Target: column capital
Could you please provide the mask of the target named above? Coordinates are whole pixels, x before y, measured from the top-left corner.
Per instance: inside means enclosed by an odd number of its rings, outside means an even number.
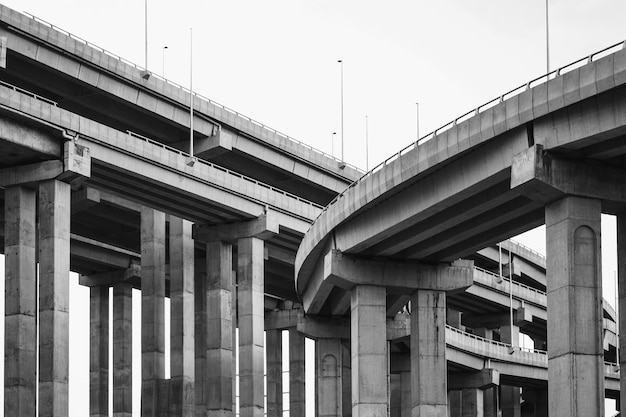
[[[500,374],[498,370],[490,368],[485,368],[480,371],[469,373],[456,373],[448,379],[448,390],[458,390],[468,388],[486,389],[492,387],[500,385]]]
[[[51,160],[8,168],[0,169],[0,186],[5,188],[10,186],[35,184],[46,180],[57,179],[66,183],[77,184],[90,177],[91,171],[91,158],[89,148],[77,144],[72,141],[64,142],[64,149],[63,160]]]
[[[623,211],[626,200],[626,170],[617,167],[567,159],[544,150],[543,145],[537,144],[514,156],[511,168],[511,188],[518,188],[524,194],[533,199],[546,204],[568,195],[602,200],[606,209],[611,212]]]
[[[435,265],[389,260],[381,260],[366,258],[361,258],[345,254],[338,250],[331,250],[324,258],[324,280],[339,287],[349,290],[356,285],[364,285],[385,286],[389,292],[403,292],[421,289],[428,290],[451,291],[463,291],[473,284],[473,261],[459,260],[449,264],[439,264]]]
[[[222,241],[234,243],[239,239],[253,237],[266,240],[279,233],[278,219],[269,211],[254,219],[233,223],[228,223],[213,225],[200,224],[193,227],[193,239],[207,243],[217,241]]]
[[[89,275],[80,275],[79,280],[79,284],[87,287],[104,286],[111,286],[117,283],[139,279],[141,278],[141,264],[131,263],[130,267],[126,269],[116,270]]]

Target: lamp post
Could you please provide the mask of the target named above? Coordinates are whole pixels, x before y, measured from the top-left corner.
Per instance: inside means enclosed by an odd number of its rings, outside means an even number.
[[[164,79],[165,77],[165,53],[168,48],[168,46],[163,46],[162,53],[162,75]]]
[[[366,161],[366,172],[370,171],[369,170],[369,156],[368,145],[369,141],[368,134],[368,117],[366,114],[365,119],[365,131],[366,135],[365,141]]]
[[[144,32],[145,40],[145,69],[147,72],[148,68],[148,0],[145,0],[144,9],[144,18],[145,34]]]
[[[331,154],[334,159],[334,138],[336,134],[336,132],[332,132],[331,137]]]
[[[338,63],[340,63],[341,83],[341,160],[343,163],[344,159],[344,103],[343,80],[343,61],[338,59]]]
[[[419,102],[416,102],[416,129],[417,141],[419,141],[420,137],[420,132],[419,134],[420,129],[419,128]]]
[[[548,0],[545,1],[545,5],[546,13],[545,12],[546,20],[546,62],[547,74],[549,74],[550,70],[550,63],[549,42],[549,13]]]

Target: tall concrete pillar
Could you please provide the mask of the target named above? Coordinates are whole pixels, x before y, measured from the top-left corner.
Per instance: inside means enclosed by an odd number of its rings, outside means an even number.
[[[462,417],[484,417],[484,412],[483,391],[479,388],[465,388],[461,390],[462,400]]]
[[[626,211],[617,215],[617,251],[618,273],[618,292],[619,334],[619,349],[620,355],[619,360],[620,370],[625,370],[624,372],[620,372],[620,389],[619,404],[626,404],[626,313]]]
[[[170,221],[170,309],[171,313],[170,336],[170,364],[171,372],[169,400],[170,406],[168,415],[174,417],[191,417],[195,414],[194,395],[195,362],[194,349],[194,266],[194,243],[192,237],[192,226],[191,222],[171,216]]]
[[[351,341],[346,341],[342,340],[342,417],[348,417],[352,416],[352,394],[351,349]]]
[[[31,417],[35,416],[36,406],[37,331],[36,322],[37,309],[36,252],[36,192],[29,189],[17,186],[6,188],[4,192],[5,200],[5,225],[4,242],[5,264],[5,346],[4,369],[4,416]]]
[[[402,371],[400,375],[401,375],[401,417],[411,417],[412,410],[411,397],[411,372]]]
[[[519,387],[505,385],[500,386],[501,398],[502,417],[521,417],[521,391]],[[512,326],[510,325],[504,325],[500,327],[500,337],[502,342],[510,344],[515,347],[519,347],[519,327],[515,325]]]
[[[113,285],[113,365],[112,369],[113,373],[113,417],[132,417],[132,285],[128,282],[119,282]]]
[[[401,373],[391,373],[389,377],[390,393],[390,417],[401,417]]]
[[[95,286],[90,288],[90,417],[108,417],[109,371],[109,290],[108,286]]]
[[[208,386],[205,390],[205,376],[207,369],[206,361],[207,343],[207,299],[206,295],[207,287],[207,275],[206,271],[195,271],[194,292],[194,333],[195,337],[194,344],[195,350],[194,354],[195,358],[194,390],[196,417],[204,417],[207,407],[207,392]]]
[[[447,368],[445,350],[446,298],[445,291],[419,289],[412,295],[411,332],[412,410],[413,417],[445,417],[447,413]]]
[[[305,336],[298,332],[296,328],[289,328],[289,382],[290,404],[290,415],[293,414],[295,416],[305,415],[305,398],[306,394],[305,387]]]
[[[484,404],[484,417],[498,417],[499,406],[498,395],[498,387],[490,387],[483,390]]]
[[[449,413],[449,417],[462,417],[462,390],[450,390],[448,393]]]
[[[264,360],[263,353],[264,345],[263,341],[264,323],[264,241],[258,238],[249,237],[238,239],[238,299],[239,349],[240,413],[241,417],[262,417],[264,413]]]
[[[283,391],[282,340],[282,330],[278,329],[266,330],[266,343],[267,347],[266,352],[267,386],[267,413],[268,417],[282,417],[283,413]]]
[[[206,352],[205,388],[207,392],[207,416],[212,417],[233,416],[233,379],[232,368],[234,367],[233,356],[232,290],[232,245],[224,242],[211,242],[206,245],[207,279],[206,305],[207,311]]]
[[[362,285],[358,285],[353,288],[351,295],[351,351],[352,373],[352,415],[357,416],[387,417],[387,352],[386,329],[386,291],[384,287]]]
[[[600,247],[601,237],[600,217],[601,211],[600,201],[576,197],[566,197],[546,206],[548,331],[548,367],[550,407],[549,412],[551,417],[566,416],[570,417],[598,415],[604,415],[604,386],[602,314],[601,255]]]
[[[165,282],[165,214],[146,207],[142,207],[141,214],[141,268],[142,314],[142,382],[141,417],[156,417],[163,402],[159,394],[159,386],[165,375],[164,359],[165,343],[164,312]]]
[[[69,285],[70,243],[70,185],[57,180],[47,180],[39,184],[39,297],[39,405],[39,417],[63,417],[68,415],[69,332]]]
[[[342,417],[342,361],[343,357],[342,352],[343,348],[340,339],[328,339],[325,338],[316,340],[317,388],[317,415],[320,417]]]

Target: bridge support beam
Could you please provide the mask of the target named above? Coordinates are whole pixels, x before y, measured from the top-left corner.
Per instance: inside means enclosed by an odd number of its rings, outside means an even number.
[[[297,328],[289,328],[289,382],[290,404],[290,415],[306,415],[305,402],[306,393],[305,388],[305,336],[301,333],[297,331]]]
[[[386,291],[384,287],[365,285],[357,285],[352,289],[351,298],[351,345],[352,379],[352,416],[359,416],[383,417],[387,416],[387,388],[387,359],[386,322]]]
[[[113,415],[116,417],[132,417],[132,315],[132,285],[128,282],[119,282],[113,285]]]
[[[282,354],[283,350],[282,333],[281,329],[266,330],[266,343],[267,347],[266,354],[267,382],[267,413],[268,417],[282,417],[283,413],[283,361]]]
[[[90,403],[90,417],[108,417],[109,371],[109,286],[96,286],[90,288]]]
[[[157,417],[168,396],[163,397],[159,391],[159,387],[163,384],[165,373],[165,364],[164,360],[165,344],[164,309],[165,285],[165,214],[147,207],[142,207],[141,214],[141,263],[142,279],[142,376],[141,417]]]
[[[4,239],[5,257],[5,329],[4,386],[4,416],[30,417],[35,416],[36,406],[37,336],[36,317],[37,313],[36,246],[36,192],[25,187],[15,186],[5,188],[5,203],[4,207],[5,229]]]
[[[194,390],[195,369],[194,342],[194,243],[192,237],[192,226],[191,222],[171,216],[170,221],[170,300],[171,320],[170,331],[171,345],[170,363],[171,361],[170,398],[169,416],[176,417],[193,417],[195,413]]]
[[[39,417],[66,417],[68,412],[69,336],[69,289],[70,257],[70,184],[53,179],[39,183],[39,296],[40,300],[39,307],[39,404],[45,404],[39,410]]]
[[[342,400],[343,395],[342,388],[342,372],[343,348],[340,339],[317,339],[316,344],[317,384],[317,415],[320,417],[342,417]]]
[[[602,285],[601,278],[600,221],[601,205],[599,200],[576,197],[566,197],[546,206],[548,331],[548,367],[550,408],[548,413],[552,417],[604,415],[604,382],[602,320]],[[563,384],[555,381],[568,381]]]

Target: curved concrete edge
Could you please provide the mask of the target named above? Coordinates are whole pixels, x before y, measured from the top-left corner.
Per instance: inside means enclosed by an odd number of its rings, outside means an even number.
[[[352,185],[326,208],[304,236],[296,256],[295,271],[297,290],[302,296],[320,255],[320,248],[334,229],[362,209],[400,184],[407,183],[425,174],[437,165],[450,161],[467,151],[528,122],[555,111],[626,83],[626,50],[623,49],[565,73],[511,97],[445,130],[418,146],[409,149],[382,167],[374,170]]]

